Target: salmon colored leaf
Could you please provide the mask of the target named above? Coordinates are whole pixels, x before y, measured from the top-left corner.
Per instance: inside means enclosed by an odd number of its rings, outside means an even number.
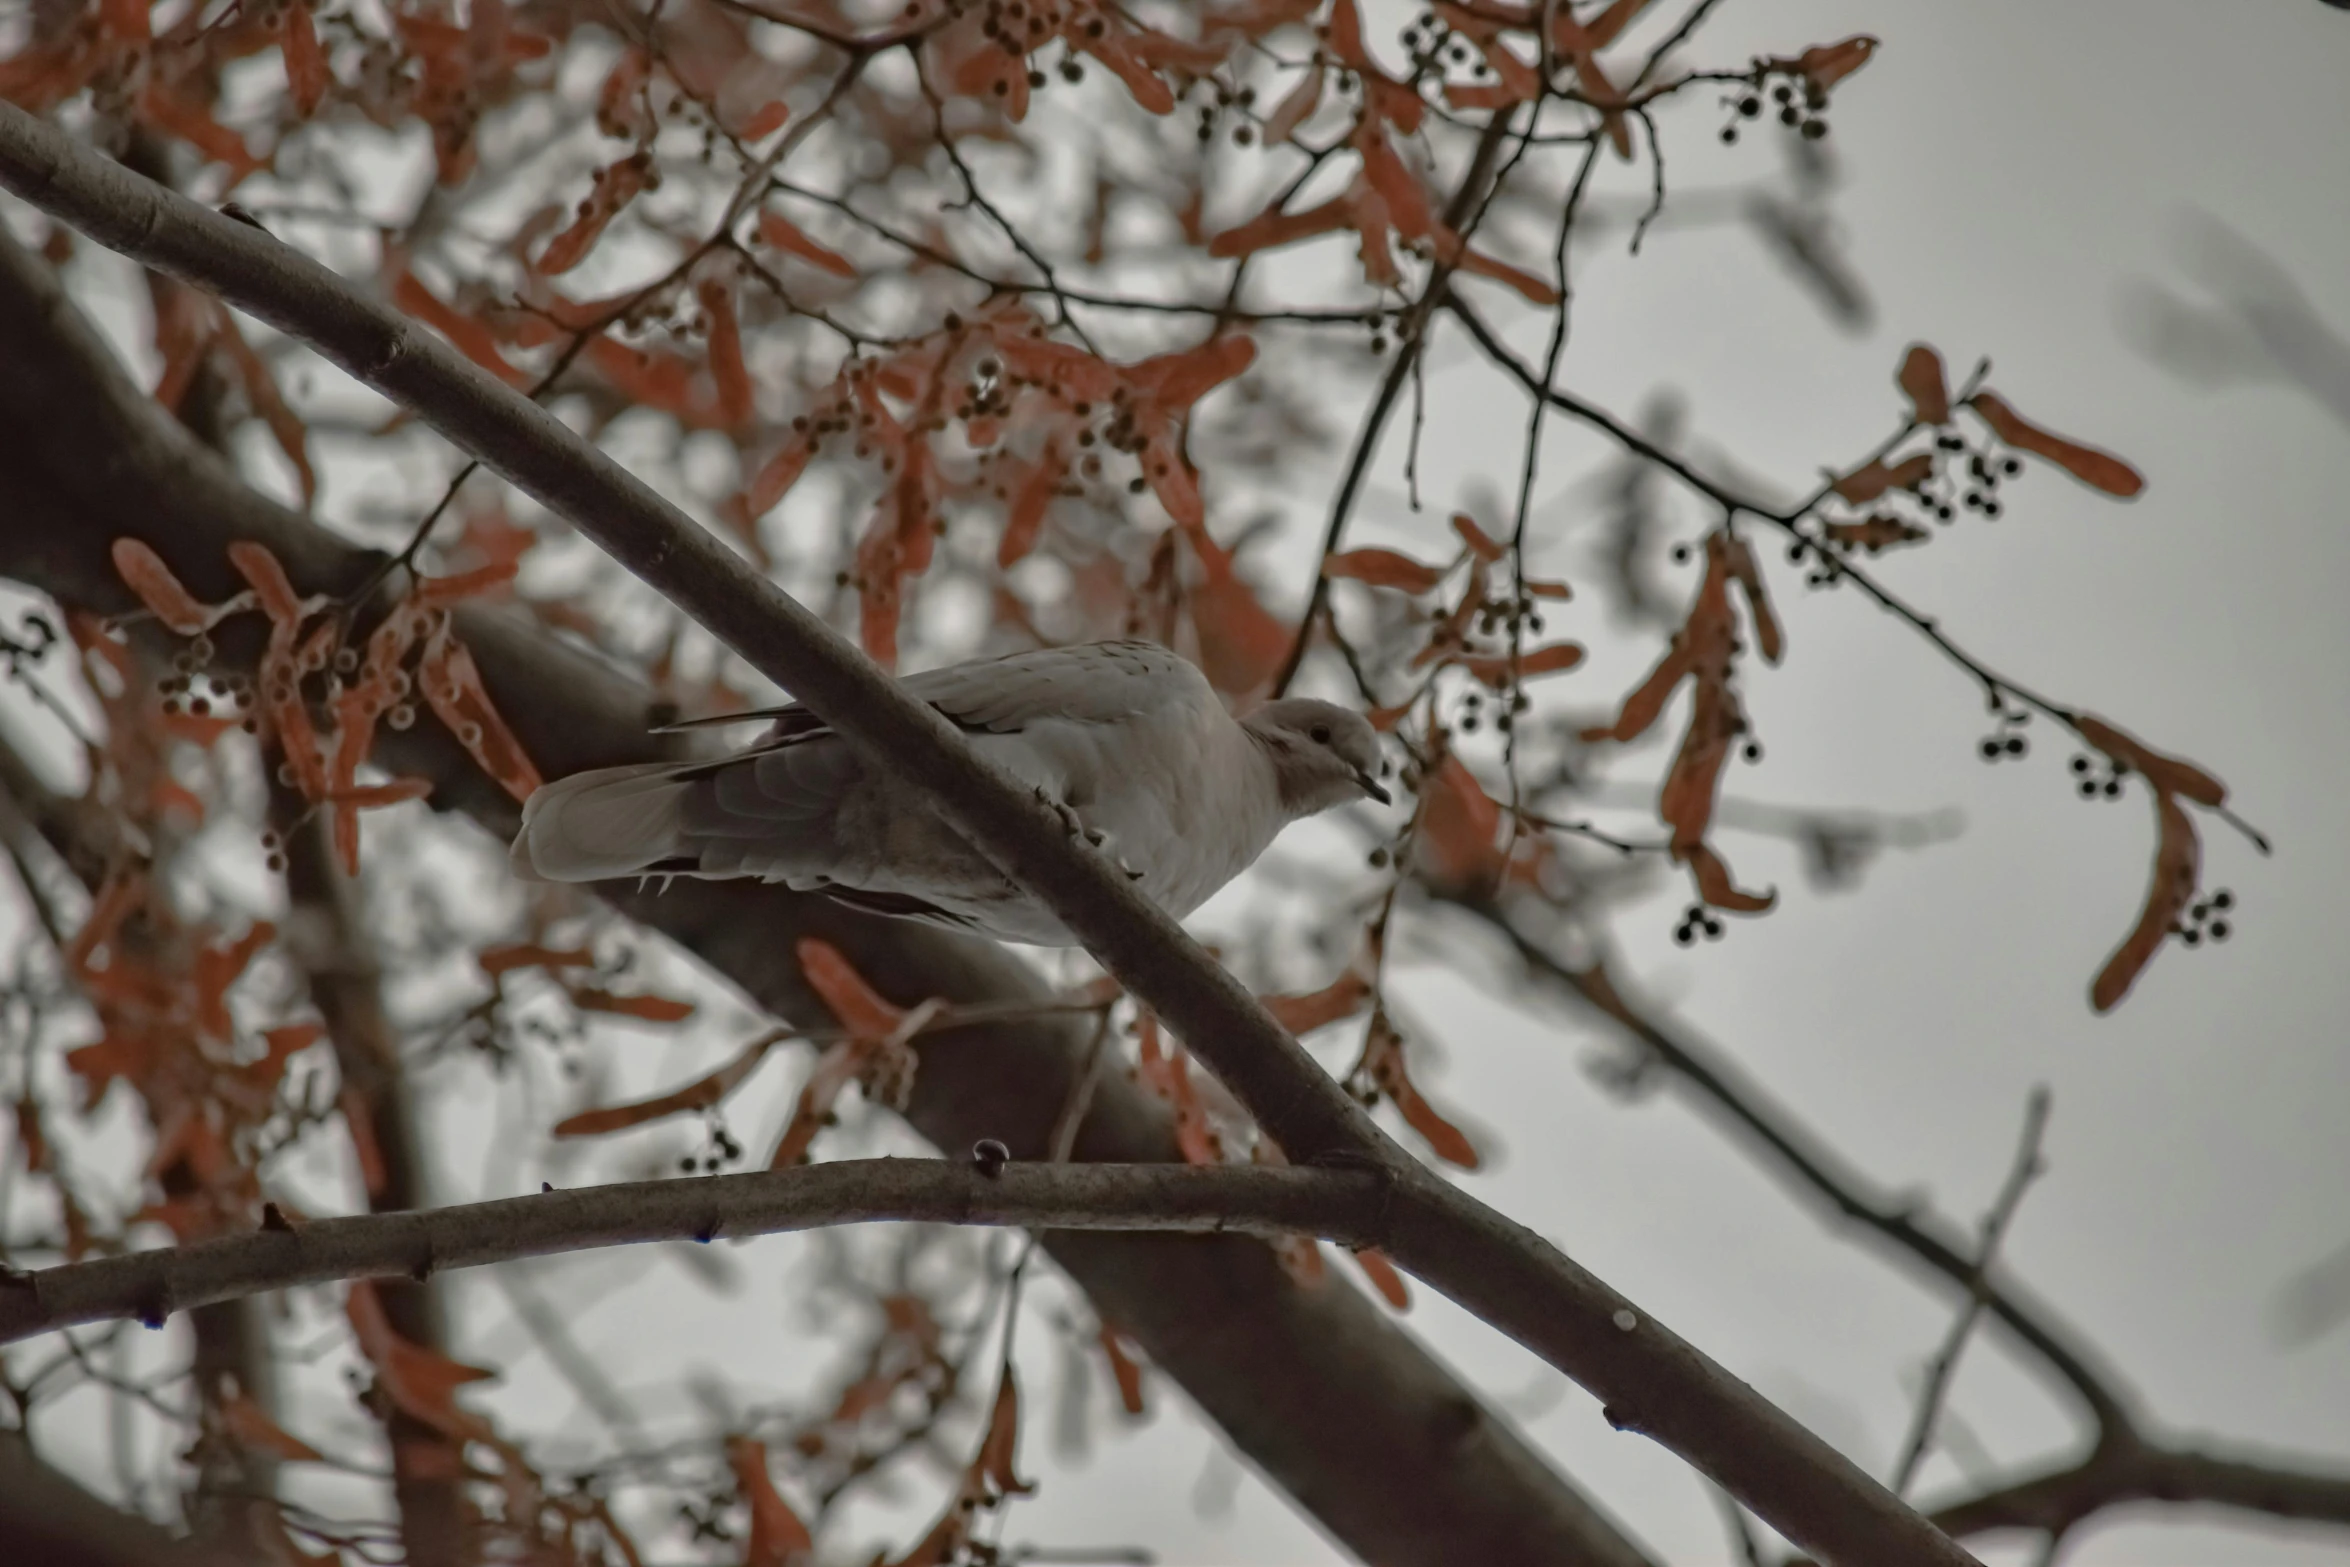
[[[1489,888],[1503,867],[1499,840],[1502,818],[1500,807],[1456,756],[1446,755],[1422,782],[1416,849],[1423,874],[1440,889],[1473,892]]]
[[[1400,1273],[1383,1253],[1373,1248],[1365,1248],[1350,1254],[1358,1267],[1389,1306],[1398,1313],[1409,1311],[1411,1301],[1408,1286]]]
[[[696,1008],[694,1003],[650,994],[619,994],[594,987],[581,986],[569,989],[569,994],[575,1005],[584,1010],[631,1017],[650,1023],[665,1024],[680,1022],[692,1015]]]
[[[787,123],[789,118],[789,106],[779,99],[766,104],[742,121],[738,128],[739,137],[748,142],[756,142],[764,139]]]
[[[1757,646],[1767,664],[1777,666],[1784,654],[1784,636],[1767,591],[1767,586],[1751,549],[1744,539],[1726,540],[1724,547],[1725,565],[1744,593],[1755,629]]]
[[[2144,479],[2134,468],[2113,455],[2061,438],[2023,419],[1998,395],[1986,389],[1969,398],[1969,403],[2006,444],[2054,463],[2085,484],[2121,499],[2132,498],[2144,489]]]
[[[289,1462],[326,1462],[325,1456],[312,1446],[284,1430],[247,1394],[237,1390],[225,1397],[219,1406],[222,1423],[228,1434],[241,1446],[250,1451],[265,1453]]]
[[[330,80],[327,61],[316,35],[308,0],[287,0],[281,17],[280,40],[287,76],[298,116],[306,120],[314,114]]]
[[[1736,887],[1726,866],[1715,852],[1701,842],[1676,847],[1676,854],[1690,866],[1701,898],[1708,906],[1734,913],[1761,913],[1775,905],[1775,891],[1758,895],[1745,892]]]
[[[1201,666],[1216,690],[1238,697],[1263,688],[1289,652],[1292,630],[1266,610],[1252,587],[1236,572],[1230,554],[1217,545],[1203,527],[1185,532],[1202,567],[1202,580],[1188,596],[1187,606],[1199,648]]]
[[[736,531],[748,540],[754,538],[756,521],[775,507],[801,476],[814,454],[814,444],[803,436],[795,436],[762,465],[744,490],[722,504],[721,511]]]
[[[1873,461],[1835,481],[1830,487],[1832,492],[1848,502],[1858,505],[1873,501],[1891,490],[1913,488],[1931,475],[1933,459],[1930,453],[1918,453],[1896,465],[1889,466],[1881,459]]]
[[[455,1441],[494,1440],[495,1432],[485,1419],[456,1405],[454,1392],[466,1383],[495,1377],[495,1372],[462,1364],[401,1336],[389,1323],[371,1280],[359,1280],[351,1284],[346,1309],[361,1352],[376,1369],[378,1385],[398,1408]]]
[[[1326,74],[1319,61],[1309,64],[1298,82],[1280,101],[1265,121],[1262,132],[1263,141],[1269,147],[1286,143],[1313,114],[1321,102]]]
[[[588,194],[578,203],[572,223],[548,243],[539,256],[535,269],[541,276],[552,277],[571,270],[586,258],[607,227],[652,181],[653,167],[649,153],[641,150],[598,171]]]
[[[1121,1335],[1105,1322],[1099,1330],[1098,1340],[1110,1367],[1123,1409],[1129,1416],[1140,1417],[1146,1413],[1142,1367]]]
[[[1910,346],[1898,373],[1898,385],[1911,402],[1917,418],[1922,423],[1939,426],[1950,423],[1950,403],[1943,361],[1938,353],[1929,346],[1921,343]]]
[[[701,284],[699,292],[708,320],[708,357],[716,393],[716,415],[724,428],[738,427],[750,419],[754,410],[754,389],[746,364],[731,284],[714,278]]]
[[[1300,1036],[1356,1014],[1371,998],[1371,986],[1360,973],[1350,969],[1320,991],[1258,998],[1266,1009],[1291,1035]]]
[[[1006,1496],[1032,1494],[1036,1488],[1034,1483],[1020,1480],[1016,1475],[1015,1466],[1019,1421],[1019,1398],[1016,1381],[1008,1365],[1004,1371],[987,1433],[976,1467],[998,1494]]]
[[[1577,643],[1562,642],[1522,651],[1514,660],[1508,654],[1464,656],[1454,662],[1492,689],[1505,690],[1513,681],[1576,668],[1585,656],[1585,649]]]
[[[2108,1012],[2123,999],[2169,934],[2196,889],[2200,866],[2200,842],[2192,821],[2169,791],[2155,790],[2158,836],[2148,893],[2138,922],[2097,975],[2091,987],[2092,1007],[2098,1013]]]
[[[1505,555],[1504,547],[1488,536],[1474,520],[1464,513],[1454,513],[1451,519],[1451,525],[1467,547],[1479,560],[1487,564],[1498,563]]]
[[[413,600],[423,608],[443,608],[465,600],[493,594],[511,585],[517,575],[518,560],[508,559],[449,576],[418,579],[412,592]]]
[[[772,211],[761,214],[758,224],[758,236],[767,245],[844,279],[854,279],[858,270],[848,258],[816,241],[785,217]]]
[[[750,1533],[742,1567],[791,1567],[812,1557],[813,1539],[805,1523],[785,1501],[771,1480],[765,1444],[741,1435],[728,1437],[725,1451],[740,1494],[750,1513]]]
[[[784,1035],[775,1032],[759,1039],[715,1071],[677,1089],[645,1100],[579,1112],[555,1124],[550,1135],[560,1138],[604,1135],[681,1113],[700,1111],[719,1104],[740,1084]]]
[[[477,961],[484,973],[494,978],[519,969],[540,968],[593,967],[596,959],[588,949],[553,949],[534,944],[516,944],[487,948],[477,955]]]
[[[214,341],[234,363],[252,408],[263,420],[296,473],[305,509],[314,502],[318,481],[306,451],[307,429],[284,399],[269,368],[235,326],[225,325]]]
[[[1048,442],[1013,494],[998,551],[998,568],[1008,569],[1032,551],[1046,517],[1049,506],[1067,472],[1067,463],[1057,442]]]
[[[884,1000],[835,946],[819,938],[800,938],[795,951],[809,985],[846,1030],[857,1037],[884,1038],[893,1033],[907,1016],[906,1010]]]
[[[531,378],[504,358],[493,334],[485,325],[448,305],[403,267],[394,279],[391,292],[393,301],[400,309],[433,328],[470,359],[517,390],[529,386]],[[599,345],[609,342],[605,339],[598,339]]]
[[[114,566],[125,583],[166,628],[184,637],[202,634],[212,622],[213,611],[192,596],[151,547],[133,537],[118,537],[109,548]]]
[[[1439,260],[1466,273],[1485,277],[1511,288],[1532,304],[1548,307],[1558,305],[1561,297],[1558,290],[1549,282],[1525,270],[1488,256],[1466,245],[1451,228],[1439,224],[1434,233],[1435,250]]]
[[[1827,522],[1822,525],[1822,536],[1833,545],[1861,549],[1873,555],[1887,548],[1923,541],[1931,536],[1927,530],[1889,514],[1877,514],[1858,522]]]
[[[1813,47],[1797,58],[1793,65],[1820,91],[1826,92],[1838,82],[1867,64],[1879,45],[1879,39],[1869,35],[1857,35],[1833,44]]]
[[[1362,1057],[1350,1076],[1364,1080],[1387,1097],[1438,1157],[1459,1167],[1474,1170],[1482,1163],[1478,1152],[1465,1134],[1438,1113],[1415,1088],[1405,1067],[1403,1038],[1383,1014],[1374,1014]]]
[[[1208,244],[1209,255],[1219,258],[1245,257],[1262,250],[1288,245],[1305,239],[1342,230],[1350,225],[1352,210],[1346,199],[1338,198],[1295,213],[1284,213],[1274,206],[1248,222],[1216,234]]]
[[[1629,742],[1647,731],[1661,714],[1674,689],[1690,670],[1692,661],[1685,647],[1686,633],[1676,635],[1673,645],[1647,678],[1627,696],[1613,725],[1586,727],[1579,736],[1586,744],[1607,740]]]
[[[2158,791],[2177,794],[2213,809],[2225,804],[2228,792],[2224,783],[2198,766],[2159,752],[2093,715],[2081,714],[2074,719],[2074,726],[2084,739],[2118,763],[2145,776]]]
[[[1435,587],[1447,573],[1447,568],[1428,565],[1394,551],[1380,548],[1363,548],[1331,555],[1324,563],[1324,574],[1330,578],[1350,579],[1415,595],[1426,593]]]
[[[260,607],[275,626],[292,630],[305,617],[305,608],[276,556],[264,544],[240,539],[228,545],[229,560],[252,587]]]
[[[435,714],[488,775],[518,801],[527,800],[543,783],[538,771],[511,732],[485,689],[471,654],[444,621],[431,634],[418,667],[417,682]]]

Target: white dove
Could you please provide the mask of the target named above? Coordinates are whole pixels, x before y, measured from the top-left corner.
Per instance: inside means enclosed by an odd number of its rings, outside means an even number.
[[[902,686],[963,728],[973,748],[1057,806],[1077,833],[1114,859],[1156,903],[1180,920],[1251,864],[1287,824],[1360,797],[1386,802],[1378,735],[1362,715],[1322,700],[1282,699],[1235,721],[1196,666],[1164,647],[1141,641],[1111,641],[976,660],[907,677]],[[771,729],[751,748],[721,760],[636,765],[579,773],[544,786],[527,801],[510,862],[523,878],[571,883],[632,876],[752,877],[826,895],[861,909],[1044,947],[1076,944],[1056,916],[998,870],[932,807],[919,787],[867,758],[808,709],[795,705],[718,720],[773,719]]]

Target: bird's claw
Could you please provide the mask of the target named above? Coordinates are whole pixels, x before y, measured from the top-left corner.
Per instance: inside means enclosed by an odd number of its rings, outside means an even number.
[[[1090,831],[1073,806],[1057,797],[1040,785],[1034,792],[1036,798],[1056,814],[1069,837],[1073,839],[1086,839]]]
[[[1038,799],[1056,813],[1072,840],[1078,841],[1109,858],[1114,866],[1131,881],[1140,882],[1146,875],[1118,853],[1109,834],[1084,822],[1075,808],[1040,786],[1035,792]]]

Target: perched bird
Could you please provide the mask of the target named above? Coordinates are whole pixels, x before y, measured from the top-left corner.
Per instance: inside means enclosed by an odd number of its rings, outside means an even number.
[[[974,748],[1062,811],[1073,831],[1114,859],[1159,906],[1181,919],[1252,863],[1288,823],[1356,799],[1388,801],[1377,734],[1362,715],[1318,699],[1277,700],[1235,721],[1195,665],[1156,643],[1112,641],[977,660],[908,677],[903,687],[963,728]],[[724,759],[621,767],[581,773],[544,786],[527,801],[510,862],[523,878],[573,883],[632,876],[750,877],[827,895],[858,908],[1040,946],[1075,944],[1056,916],[1000,872],[937,812],[911,780],[870,761],[808,709],[795,705],[720,720],[773,719],[753,747]]]

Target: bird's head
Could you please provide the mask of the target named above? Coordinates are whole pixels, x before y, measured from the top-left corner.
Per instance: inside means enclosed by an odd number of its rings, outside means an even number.
[[[1392,797],[1378,780],[1385,767],[1377,733],[1362,715],[1340,706],[1315,699],[1293,698],[1272,702],[1248,716],[1244,725],[1272,758],[1283,808],[1294,817],[1311,815],[1362,797],[1388,803]]]

